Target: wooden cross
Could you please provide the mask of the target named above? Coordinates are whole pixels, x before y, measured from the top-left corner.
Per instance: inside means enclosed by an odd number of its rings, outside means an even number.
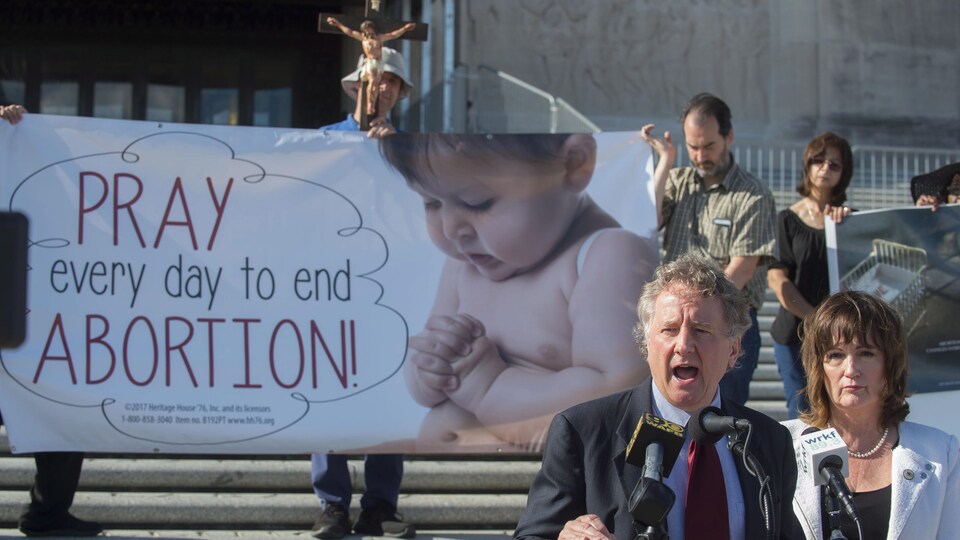
[[[388,19],[382,14],[387,0],[365,0],[365,16],[361,18],[347,15],[319,13],[318,33],[333,33],[344,35],[342,29],[328,23],[328,18],[332,16],[345,26],[359,32],[363,21],[373,21],[378,34],[388,34],[401,28],[411,21],[401,21]],[[359,122],[361,130],[369,130],[369,122],[366,99],[368,82],[362,81],[357,98],[360,102],[361,117]],[[405,33],[397,39],[402,39],[418,41],[426,41],[428,36],[428,25],[417,22],[415,28]]]

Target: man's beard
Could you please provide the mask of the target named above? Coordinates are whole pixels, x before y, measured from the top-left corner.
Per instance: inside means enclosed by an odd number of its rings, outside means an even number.
[[[706,170],[699,166],[694,166],[701,177],[712,177],[725,176],[731,167],[732,161],[730,152],[726,149],[722,154],[720,160],[714,164],[714,165],[710,170]]]

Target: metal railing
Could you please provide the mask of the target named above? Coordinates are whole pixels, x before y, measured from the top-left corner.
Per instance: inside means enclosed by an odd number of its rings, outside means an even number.
[[[853,146],[854,172],[847,194],[850,206],[863,210],[909,206],[913,205],[909,186],[911,177],[931,171],[953,162],[960,162],[960,150],[867,146]],[[738,164],[759,178],[767,182],[774,194],[778,208],[784,208],[796,201],[799,196],[794,189],[800,181],[804,144],[775,142],[737,141],[731,149]],[[689,165],[682,141],[677,141],[677,163],[683,166]]]

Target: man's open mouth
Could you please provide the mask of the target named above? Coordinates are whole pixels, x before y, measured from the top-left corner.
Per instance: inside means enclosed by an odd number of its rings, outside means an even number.
[[[680,380],[690,380],[696,378],[699,372],[699,368],[691,366],[680,366],[673,368],[673,376]]]

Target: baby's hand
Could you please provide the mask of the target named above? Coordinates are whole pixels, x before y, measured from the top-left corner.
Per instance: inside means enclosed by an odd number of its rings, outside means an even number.
[[[484,327],[479,321],[469,315],[459,314],[454,316],[434,316],[429,319],[425,328],[421,333],[410,338],[409,342],[411,353],[409,360],[414,368],[414,376],[419,386],[426,392],[434,395],[438,392],[454,391],[460,383],[453,366],[455,360],[470,354],[475,339],[483,335]]]
[[[456,388],[447,390],[446,393],[453,402],[470,412],[476,414],[490,388],[507,366],[501,355],[498,347],[492,339],[484,335],[477,338],[473,343],[469,354],[456,358],[452,365],[458,384]]]

